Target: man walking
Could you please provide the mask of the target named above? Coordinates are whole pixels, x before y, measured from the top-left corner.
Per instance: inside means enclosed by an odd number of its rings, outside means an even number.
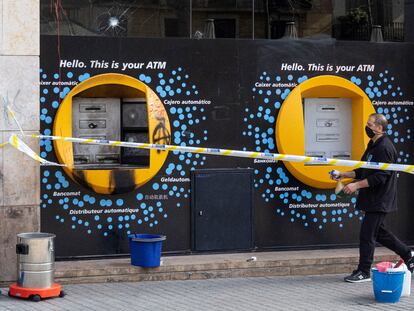
[[[397,209],[397,179],[396,172],[390,171],[366,169],[361,168],[353,171],[345,172],[340,172],[334,179],[339,180],[343,178],[350,178],[358,180],[350,183],[343,188],[344,192],[348,194],[354,193],[359,190],[356,203],[356,209],[361,210],[365,212],[360,231],[360,243],[359,247],[360,255],[359,264],[356,270],[350,275],[343,279],[347,282],[359,282],[370,281],[370,271],[373,260],[376,241],[398,254],[405,262],[409,270],[413,273],[414,265],[414,258],[411,249],[385,228],[385,218],[388,213]],[[397,158],[397,152],[391,141],[385,133],[388,125],[387,119],[383,114],[370,114],[365,130],[367,135],[371,139],[362,157],[362,161],[374,162],[395,163]]]

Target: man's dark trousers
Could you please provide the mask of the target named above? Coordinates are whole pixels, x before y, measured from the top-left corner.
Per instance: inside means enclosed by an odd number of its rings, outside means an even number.
[[[366,212],[362,222],[360,233],[360,261],[358,269],[363,272],[369,274],[373,259],[375,247],[375,243],[377,242],[398,254],[405,262],[411,258],[411,249],[390,232],[386,228],[384,223],[387,213],[383,212]]]

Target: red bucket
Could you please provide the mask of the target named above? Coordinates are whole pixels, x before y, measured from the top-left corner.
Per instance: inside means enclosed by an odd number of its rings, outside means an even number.
[[[389,268],[393,268],[394,264],[390,262],[381,262],[377,264],[376,263],[376,267],[379,272],[386,272]]]

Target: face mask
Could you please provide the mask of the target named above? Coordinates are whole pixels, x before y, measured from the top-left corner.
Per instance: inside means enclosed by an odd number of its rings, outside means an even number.
[[[365,127],[365,131],[367,135],[369,138],[373,138],[375,136],[375,132],[370,128],[367,126]]]

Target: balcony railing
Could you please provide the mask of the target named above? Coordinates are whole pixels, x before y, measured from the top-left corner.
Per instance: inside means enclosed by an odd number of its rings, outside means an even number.
[[[359,25],[339,24],[335,24],[332,29],[333,33],[333,37],[339,40],[347,40],[366,41],[370,41],[371,27],[368,25]],[[390,23],[392,24],[382,25],[382,30],[384,41],[390,41],[399,42],[404,41],[404,23]]]

